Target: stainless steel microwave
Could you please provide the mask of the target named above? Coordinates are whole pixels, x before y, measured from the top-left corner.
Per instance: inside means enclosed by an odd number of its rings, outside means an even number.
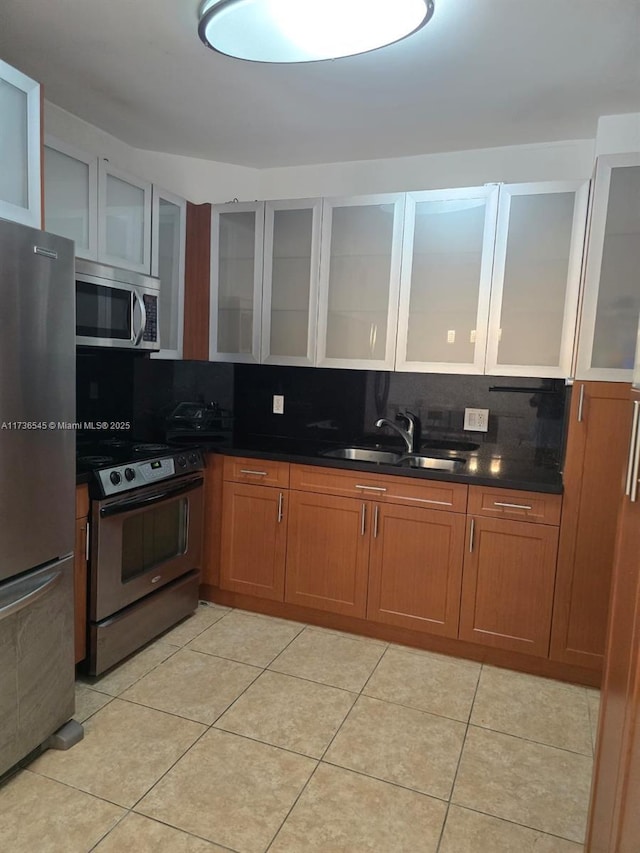
[[[133,349],[144,351],[156,351],[160,349],[159,332],[159,312],[160,280],[153,277],[76,258],[75,276],[76,280],[76,345]]]

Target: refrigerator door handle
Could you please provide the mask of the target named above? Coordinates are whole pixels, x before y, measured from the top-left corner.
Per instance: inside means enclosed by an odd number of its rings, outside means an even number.
[[[135,336],[134,345],[138,346],[140,343],[146,330],[147,317],[146,310],[143,299],[135,288],[132,292],[134,300],[137,302],[140,309],[141,321],[140,328]]]
[[[15,584],[15,596],[6,603],[0,606],[0,621],[32,604],[36,601],[49,593],[60,581],[62,577],[62,572],[57,570],[48,575],[39,583],[34,587],[32,579],[29,579]]]

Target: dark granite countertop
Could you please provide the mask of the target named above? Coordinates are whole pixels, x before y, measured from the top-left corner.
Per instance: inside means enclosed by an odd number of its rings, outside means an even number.
[[[245,438],[213,443],[202,442],[200,446],[203,451],[239,456],[246,456],[340,469],[347,469],[423,479],[428,479],[556,494],[563,493],[562,474],[543,460],[536,460],[534,451],[528,448],[519,458],[493,455],[482,449],[470,452],[447,453],[429,449],[428,455],[450,458],[463,458],[467,461],[460,471],[454,473],[429,469],[416,469],[400,465],[378,464],[337,459],[324,456],[322,452],[333,447],[326,442],[298,441],[294,439],[262,436],[254,436]],[[403,449],[395,445],[385,444],[383,449],[397,451]],[[371,447],[375,446],[366,442],[353,444],[358,446]]]

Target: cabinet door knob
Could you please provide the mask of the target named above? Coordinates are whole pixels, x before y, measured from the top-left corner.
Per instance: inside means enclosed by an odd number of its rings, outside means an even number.
[[[363,502],[361,512],[361,535],[364,536],[366,531],[366,504]]]
[[[469,553],[473,553],[474,547],[475,522],[474,517],[471,519],[470,528],[469,551]]]

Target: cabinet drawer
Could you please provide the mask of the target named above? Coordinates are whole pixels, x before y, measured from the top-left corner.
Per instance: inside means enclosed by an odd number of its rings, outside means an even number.
[[[557,494],[549,494],[516,490],[505,490],[493,487],[470,486],[469,492],[468,514],[492,517],[500,517],[559,526],[561,516],[562,496]]]
[[[232,457],[226,456],[224,460],[223,476],[225,481],[230,481],[288,488],[289,484],[289,463],[248,457]]]
[[[292,490],[319,492],[333,495],[366,498],[382,503],[390,503],[465,513],[467,500],[467,486],[463,484],[388,475],[380,475],[363,472],[299,465],[293,464],[291,468],[291,477],[290,486]]]

